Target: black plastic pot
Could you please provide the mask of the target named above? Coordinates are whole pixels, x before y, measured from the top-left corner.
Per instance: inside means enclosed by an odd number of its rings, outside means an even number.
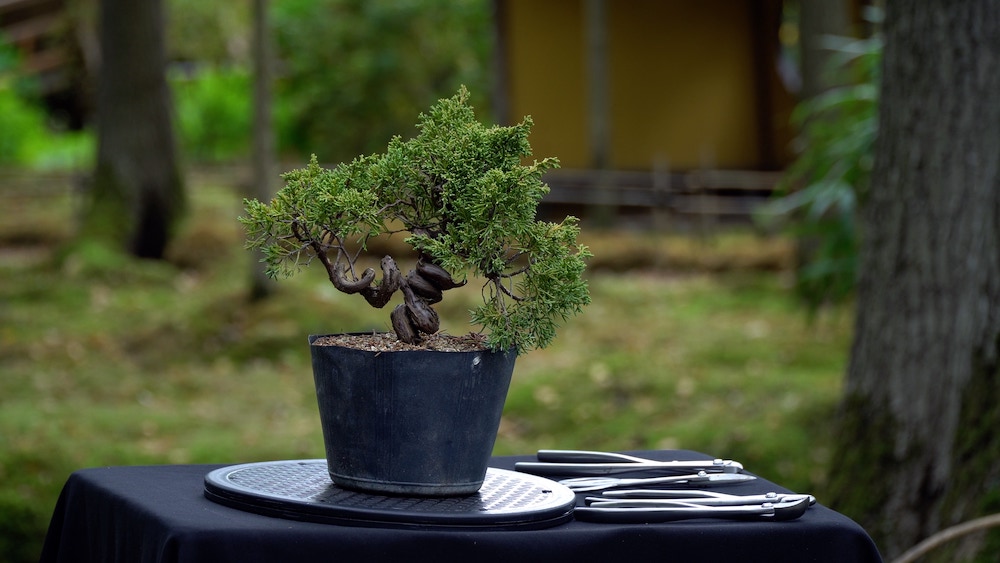
[[[484,351],[468,352],[414,351],[373,352],[336,346],[320,346],[313,344],[319,336],[310,336],[313,370],[330,476],[336,485],[361,491],[419,496],[444,496],[473,494],[482,486],[498,429],[516,358],[514,351],[500,352]]]

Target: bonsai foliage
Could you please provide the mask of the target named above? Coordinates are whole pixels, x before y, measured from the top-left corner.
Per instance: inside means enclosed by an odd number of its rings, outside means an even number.
[[[374,307],[383,308],[398,290],[404,299],[389,315],[398,338],[413,345],[439,329],[439,318],[431,305],[441,300],[443,291],[466,284],[470,277],[482,280],[483,303],[471,312],[471,321],[485,328],[489,347],[500,350],[515,346],[519,353],[551,343],[558,322],[578,313],[590,298],[582,273],[589,250],[575,241],[580,230],[574,216],[557,223],[535,221],[537,206],[549,188],[540,180],[544,172],[559,165],[552,157],[524,166],[521,159],[531,155],[528,137],[532,123],[530,117],[513,127],[487,127],[477,122],[464,86],[453,98],[441,100],[418,119],[418,135],[407,141],[394,137],[383,154],[363,156],[332,169],[321,168],[314,155],[307,167],[283,174],[285,184],[269,205],[256,200],[245,200],[246,217],[240,218],[248,233],[248,248],[262,248],[269,277],[288,276],[316,258],[324,267],[334,287],[347,294],[359,293]],[[406,232],[405,241],[418,252],[416,266],[404,275],[391,255],[381,258],[381,277],[371,268],[359,272],[356,264],[370,237]]]

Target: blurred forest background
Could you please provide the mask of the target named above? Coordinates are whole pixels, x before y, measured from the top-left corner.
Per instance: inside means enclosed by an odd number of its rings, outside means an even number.
[[[235,219],[253,182],[254,47],[252,3],[164,0],[167,76],[188,210],[161,260],[142,260],[78,237],[97,151],[96,96],[97,2],[67,2],[52,25],[72,30],[73,41],[56,31],[47,39],[65,59],[63,82],[47,83],[9,39],[0,44],[0,268],[4,279],[0,293],[0,559],[35,561],[59,489],[71,471],[86,466],[173,463],[221,463],[322,456],[305,339],[306,334],[386,327],[380,312],[334,293],[320,274],[280,283],[268,300],[250,301],[253,256],[242,250],[242,234]],[[838,398],[848,347],[851,316],[846,304],[813,309],[810,316],[795,292],[795,246],[787,236],[757,227],[746,215],[732,224],[700,219],[667,229],[623,227],[583,232],[596,256],[589,267],[594,303],[581,318],[566,326],[554,346],[520,359],[496,451],[506,455],[553,447],[602,449],[691,448],[741,460],[752,470],[794,488],[822,495],[829,450],[828,422]],[[274,76],[271,108],[274,150],[280,169],[301,165],[311,152],[330,163],[383,149],[390,135],[410,135],[416,114],[465,83],[483,120],[494,120],[494,4],[485,0],[376,2],[353,0],[272,0],[269,4]],[[441,305],[445,326],[456,334],[465,331],[470,294]]]
[[[320,273],[272,285],[261,279],[237,221],[243,196],[265,194],[279,186],[278,171],[302,165],[312,152],[327,164],[382,150],[392,135],[409,136],[418,113],[465,84],[483,121],[517,120],[504,98],[497,22],[499,2],[487,0],[279,0],[244,2],[165,0],[151,21],[162,31],[169,107],[168,150],[150,155],[153,169],[176,156],[178,207],[159,253],[143,254],[136,245],[110,244],[94,226],[94,193],[101,193],[101,163],[116,166],[99,136],[100,58],[99,8],[132,5],[128,0],[4,0],[0,2],[0,380],[0,560],[34,561],[60,489],[71,471],[87,466],[177,463],[230,463],[323,456],[306,343],[307,334],[387,328],[382,313],[335,292]],[[857,256],[857,203],[871,176],[882,41],[877,31],[881,12],[854,1],[775,2],[773,15],[774,73],[784,72],[790,112],[780,115],[790,143],[771,152],[790,155],[767,164],[748,189],[718,189],[723,200],[753,203],[732,214],[711,206],[681,216],[657,205],[611,206],[571,197],[550,201],[542,211],[582,214],[583,240],[595,252],[588,271],[594,304],[564,328],[552,347],[519,358],[495,453],[528,453],[541,448],[604,449],[688,448],[739,460],[754,472],[828,503],[836,417],[851,345]],[[464,333],[475,289],[438,306],[446,331]],[[40,17],[36,28],[8,25],[17,9],[39,9],[58,4],[55,15]],[[558,101],[586,97],[542,83]],[[803,37],[823,37],[822,48],[803,49]],[[856,507],[831,505],[855,518],[865,515]],[[125,134],[105,146],[138,144]],[[661,189],[654,169],[649,194]]]
[[[490,3],[482,0],[460,0],[443,5],[432,2],[357,2],[333,0],[285,0],[269,2],[277,73],[273,110],[278,151],[295,161],[313,152],[324,162],[338,162],[381,149],[392,135],[411,133],[416,114],[465,83],[475,96],[473,101],[488,114],[491,77],[492,28]],[[99,43],[96,35],[97,1],[71,2],[20,2],[26,6],[50,4],[52,12],[44,22],[46,34],[35,38],[58,61],[26,60],[8,33],[0,52],[0,71],[3,75],[0,165],[36,169],[89,169],[94,149],[93,126]],[[204,3],[191,0],[164,1],[165,41],[170,64],[167,75],[173,95],[179,148],[189,165],[245,162],[251,151],[253,46],[251,2]],[[6,18],[11,19],[19,2],[6,2]],[[58,65],[59,75],[40,72],[45,64]]]

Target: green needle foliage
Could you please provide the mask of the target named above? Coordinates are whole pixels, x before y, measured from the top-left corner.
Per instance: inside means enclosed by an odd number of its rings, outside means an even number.
[[[452,98],[440,100],[418,119],[418,136],[408,140],[392,138],[385,153],[359,157],[330,170],[319,166],[315,155],[306,167],[283,174],[286,184],[268,205],[256,200],[245,200],[246,216],[240,219],[247,231],[248,247],[262,250],[270,277],[288,277],[316,258],[323,264],[335,288],[346,293],[359,293],[374,307],[384,307],[395,290],[401,291],[405,301],[391,313],[393,327],[401,340],[415,344],[438,328],[437,314],[429,306],[441,299],[441,292],[465,284],[471,277],[483,280],[483,303],[471,312],[471,321],[485,328],[487,345],[494,349],[516,348],[519,353],[549,345],[559,323],[580,312],[590,299],[583,273],[589,249],[577,243],[578,219],[569,216],[559,223],[535,221],[537,206],[549,189],[540,177],[559,162],[551,157],[525,166],[521,160],[532,155],[528,139],[532,123],[530,117],[512,127],[487,127],[477,121],[464,86]],[[371,268],[359,273],[356,264],[370,238],[402,232],[418,256],[416,268],[403,276],[391,255],[381,259],[381,280]]]

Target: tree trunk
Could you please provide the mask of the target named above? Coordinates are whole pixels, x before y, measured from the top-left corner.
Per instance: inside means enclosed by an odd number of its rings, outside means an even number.
[[[253,175],[248,196],[263,201],[268,201],[274,196],[277,171],[272,114],[272,83],[273,77],[272,48],[267,0],[253,0],[253,29],[252,36],[254,71],[254,98],[252,167]],[[251,300],[263,299],[273,292],[273,281],[265,275],[265,267],[260,261],[263,257],[262,252],[257,251],[253,254],[257,258],[251,266],[251,285],[250,294]]]
[[[987,0],[888,0],[886,9],[884,62],[879,127],[871,189],[862,202],[862,240],[855,334],[831,473],[831,504],[856,518],[873,535],[886,557],[893,557],[939,529],[1000,508],[1000,371],[1000,76],[1000,4]],[[952,561],[984,545],[999,554],[997,538],[978,535],[946,555]]]
[[[847,37],[852,35],[849,5],[846,0],[810,0],[799,3],[800,61],[802,84],[800,99],[805,100],[810,99],[842,81],[831,75],[833,71],[831,61],[835,52],[825,44],[825,36]]]
[[[850,37],[852,33],[849,2],[845,0],[810,0],[798,2],[801,87],[798,100],[805,103],[835,87],[843,86],[845,82],[844,64],[836,64],[837,52],[828,45],[828,36]],[[826,233],[818,234],[814,232],[809,234],[800,234],[797,238],[795,257],[801,292],[810,304],[818,305],[825,301],[836,298],[832,283],[824,280],[822,289],[818,289],[807,273],[809,267],[822,259],[823,245],[834,234]],[[835,122],[836,118],[831,112],[810,118],[810,123],[802,123],[800,132],[808,130],[814,120]]]
[[[161,259],[170,236],[184,206],[183,184],[178,168],[171,116],[171,101],[165,73],[164,21],[161,0],[101,0],[99,21],[100,61],[97,101],[98,152],[92,192],[84,215],[83,234],[123,246],[135,256]]]

